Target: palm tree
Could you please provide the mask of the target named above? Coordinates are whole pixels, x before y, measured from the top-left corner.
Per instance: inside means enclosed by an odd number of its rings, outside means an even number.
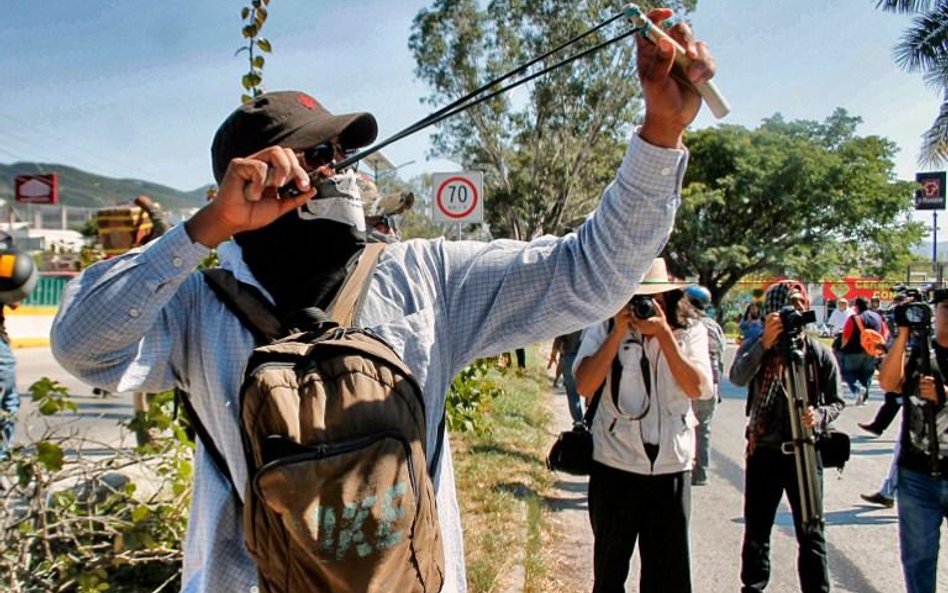
[[[912,24],[894,50],[895,61],[906,72],[921,72],[926,84],[944,93],[944,99],[939,112],[930,129],[923,134],[919,162],[923,166],[936,166],[940,163],[948,163],[948,0],[878,0],[876,7],[888,12],[917,14]]]

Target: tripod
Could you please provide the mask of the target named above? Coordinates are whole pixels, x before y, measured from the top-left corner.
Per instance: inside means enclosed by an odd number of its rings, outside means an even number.
[[[792,451],[784,447],[784,454],[793,454],[800,498],[800,517],[802,528],[806,530],[819,530],[823,523],[822,498],[819,483],[816,443],[812,428],[806,425],[804,418],[808,405],[805,356],[806,350],[803,328],[805,320],[797,319],[796,315],[802,317],[798,312],[785,311],[781,313],[784,329],[781,338],[781,346],[786,366],[788,407],[792,440],[788,443]]]

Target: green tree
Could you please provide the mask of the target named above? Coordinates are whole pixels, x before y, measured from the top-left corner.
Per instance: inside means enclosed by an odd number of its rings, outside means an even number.
[[[494,236],[527,239],[545,233],[559,233],[574,228],[595,205],[604,186],[611,180],[623,153],[624,142],[641,112],[640,89],[634,71],[634,44],[628,40],[553,71],[529,84],[526,91],[498,96],[442,122],[433,136],[433,152],[470,168],[485,171],[486,216]],[[603,0],[493,0],[485,4],[476,0],[435,0],[431,7],[418,12],[408,44],[417,62],[416,74],[433,89],[426,101],[433,106],[445,106],[502,74],[525,63],[615,15],[617,4]],[[547,59],[543,67],[607,39],[630,26],[620,21],[595,33],[576,45]],[[694,1],[671,3],[681,10],[694,9]]]
[[[877,7],[889,12],[916,14],[911,27],[906,31],[898,45],[894,49],[895,61],[905,72],[921,72],[927,84],[943,94],[943,103],[931,127],[923,134],[919,162],[923,166],[937,166],[948,161],[948,0],[877,0]]]
[[[695,277],[711,291],[715,306],[743,276],[765,273],[815,279],[828,275],[865,274],[882,277],[911,260],[910,247],[919,241],[923,233],[922,225],[911,221],[914,183],[895,180],[893,157],[897,149],[891,141],[877,136],[858,137],[854,132],[861,120],[839,108],[823,122],[783,120],[779,114],[767,119],[755,131],[731,124],[687,134],[686,141],[691,152],[683,193],[683,202],[665,253],[672,272],[680,277]]]

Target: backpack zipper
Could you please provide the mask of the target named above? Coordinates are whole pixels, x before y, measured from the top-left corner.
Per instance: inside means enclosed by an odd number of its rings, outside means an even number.
[[[402,444],[406,457],[411,484],[416,503],[416,514],[420,508],[421,500],[413,462],[410,443],[400,434],[394,431],[384,431],[341,443],[320,443],[312,445],[299,445],[311,450],[307,452],[287,456],[268,462],[255,472],[252,483],[254,492],[260,500],[264,500],[259,484],[260,477],[265,473],[278,467],[306,461],[328,458],[362,449],[373,443],[386,438],[391,438],[398,441]]]

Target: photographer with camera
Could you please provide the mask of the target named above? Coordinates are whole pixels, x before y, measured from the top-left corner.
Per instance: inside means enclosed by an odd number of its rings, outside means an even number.
[[[634,298],[615,317],[586,330],[576,358],[575,376],[579,393],[594,400],[589,406],[598,408],[592,421],[593,459],[588,492],[589,513],[594,536],[594,593],[623,592],[637,539],[640,543],[641,568],[640,593],[687,593],[691,591],[689,532],[691,470],[695,453],[695,418],[691,406],[692,400],[713,397],[707,330],[682,290],[686,286],[669,281],[664,260],[656,259],[645,275]]]
[[[828,592],[829,584],[824,526],[820,515],[809,515],[803,511],[805,499],[822,506],[822,464],[816,454],[816,465],[807,469],[816,480],[808,484],[808,492],[803,491],[797,465],[797,457],[790,396],[793,391],[785,352],[791,345],[802,350],[805,382],[798,387],[805,389],[806,405],[798,419],[804,430],[822,432],[835,420],[845,405],[839,396],[839,374],[835,358],[828,348],[804,332],[804,327],[813,317],[805,288],[797,281],[782,281],[769,287],[764,296],[765,327],[760,338],[742,343],[729,373],[730,381],[735,385],[748,387],[747,465],[745,473],[744,532],[741,575],[743,593],[763,592],[769,582],[770,570],[770,537],[780,499],[785,491],[792,510],[799,552],[797,565],[801,589],[804,593]],[[804,297],[802,307],[793,307],[790,296],[797,293]]]
[[[948,374],[948,288],[933,291],[932,300],[934,307],[934,336],[931,340],[931,309],[923,302],[912,302],[901,305],[894,311],[898,332],[890,351],[880,367],[880,384],[888,391],[897,391],[902,394],[903,418],[898,457],[898,508],[901,560],[908,593],[931,592],[935,590],[941,523],[948,514],[948,411],[945,405],[945,378]]]

